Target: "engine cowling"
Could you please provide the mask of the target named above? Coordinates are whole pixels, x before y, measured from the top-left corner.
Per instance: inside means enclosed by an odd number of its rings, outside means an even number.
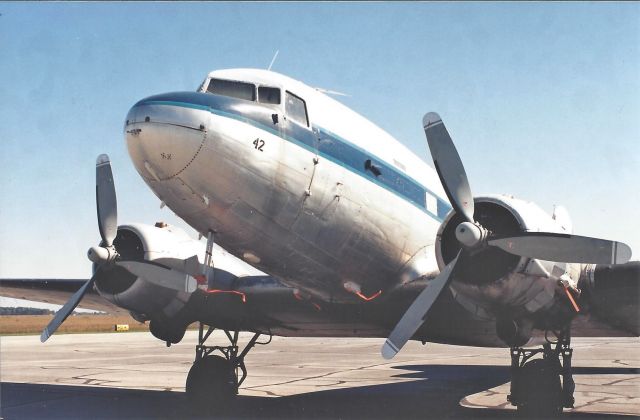
[[[94,264],[94,271],[97,275],[95,286],[98,293],[111,302],[132,312],[137,319],[170,319],[175,317],[184,307],[190,296],[189,292],[181,292],[156,285],[134,275],[123,268],[117,266],[97,271]],[[153,261],[179,270],[184,268],[184,261],[196,254],[202,262],[204,250],[201,243],[191,238],[181,229],[163,223],[159,223],[154,226],[142,224],[119,225],[114,243],[122,260],[145,261]]]
[[[468,251],[463,263],[459,264],[450,287],[456,300],[466,309],[480,318],[497,320],[497,331],[506,343],[521,345],[526,342],[534,325],[549,324],[548,318],[540,321],[538,315],[542,308],[560,318],[551,321],[566,322],[566,318],[572,316],[564,296],[559,293],[558,280],[564,280],[575,287],[580,276],[581,265],[538,260],[510,254],[497,247],[488,246]],[[494,236],[513,236],[523,232],[546,232],[569,233],[563,226],[569,225],[564,214],[562,220],[557,220],[533,203],[506,195],[477,197],[474,202],[475,208],[474,218]],[[440,269],[453,260],[462,247],[455,234],[455,228],[465,221],[463,215],[451,212],[442,223],[436,238],[436,257]],[[548,310],[555,305],[560,305],[560,311]]]

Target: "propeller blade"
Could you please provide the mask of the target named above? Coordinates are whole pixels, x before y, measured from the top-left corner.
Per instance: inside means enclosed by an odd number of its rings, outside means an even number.
[[[467,177],[462,162],[450,136],[439,115],[432,112],[427,114],[423,118],[423,125],[434,164],[445,192],[456,212],[464,215],[468,222],[473,223],[474,207],[474,203]]]
[[[539,232],[530,232],[511,237],[499,238],[488,240],[488,244],[502,249],[512,254],[527,257],[550,261],[573,263],[606,264],[623,264],[630,260],[632,253],[631,248],[624,243],[575,235]]]
[[[397,354],[411,337],[425,321],[428,312],[442,291],[449,282],[451,277],[451,274],[460,256],[461,250],[453,261],[451,261],[440,273],[418,296],[395,327],[386,341],[381,350],[382,356],[386,359],[391,359]]]
[[[126,269],[133,274],[144,279],[144,280],[159,286],[183,292],[191,293],[197,289],[197,280],[193,277],[185,273],[156,263],[132,261],[117,261],[115,264]]]
[[[115,189],[109,157],[105,154],[98,155],[96,166],[96,200],[98,223],[101,237],[108,248],[112,245],[117,233],[117,205]]]
[[[61,309],[57,311],[54,317],[41,333],[40,340],[43,344],[49,337],[52,336],[59,327],[74,310],[88,290],[93,284],[96,278],[95,274],[91,279],[86,282],[79,290],[74,293]]]

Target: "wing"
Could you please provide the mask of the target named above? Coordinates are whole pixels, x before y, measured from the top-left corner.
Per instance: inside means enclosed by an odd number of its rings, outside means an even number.
[[[0,296],[5,297],[62,305],[66,303],[72,295],[84,285],[88,281],[85,279],[0,279]],[[120,308],[110,303],[101,297],[91,289],[87,293],[82,301],[81,308],[96,310],[111,314],[124,315],[128,313],[125,309]]]

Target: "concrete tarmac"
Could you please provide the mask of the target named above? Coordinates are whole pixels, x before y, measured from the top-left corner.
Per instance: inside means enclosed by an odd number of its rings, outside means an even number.
[[[250,375],[242,385],[234,411],[224,417],[254,418],[510,418],[516,413],[506,400],[509,389],[509,350],[411,343],[392,361],[385,361],[378,353],[384,339],[361,339],[285,338],[275,337],[269,345],[255,347],[245,360]],[[184,390],[185,379],[193,360],[197,333],[191,330],[180,344],[169,347],[147,333],[82,334],[56,335],[43,345],[37,336],[1,337],[0,342],[0,417],[7,419],[38,418],[184,418],[194,415],[186,401]],[[640,416],[640,339],[636,338],[573,339],[576,389],[576,408],[564,411],[567,418],[619,418],[623,416]],[[227,344],[217,332],[208,343]],[[249,335],[242,335],[244,343]]]

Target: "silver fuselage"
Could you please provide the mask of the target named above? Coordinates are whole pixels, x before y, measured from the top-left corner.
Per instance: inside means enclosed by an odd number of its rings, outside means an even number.
[[[140,100],[128,113],[124,129],[129,153],[136,169],[158,198],[201,235],[215,238],[215,242],[230,253],[269,275],[252,279],[245,273],[226,272],[238,282],[218,285],[209,275],[198,293],[179,293],[154,316],[183,327],[194,319],[228,327],[286,335],[347,336],[385,336],[415,298],[455,256],[461,246],[452,233],[461,216],[452,211],[436,171],[390,135],[350,109],[305,84],[270,71],[251,69],[233,69],[210,72],[198,92],[165,93]],[[504,345],[496,333],[496,320],[517,326],[517,333],[528,338],[533,330],[568,324],[574,315],[561,285],[576,287],[584,268],[580,265],[538,260],[491,249],[469,254],[469,258],[481,258],[480,263],[464,265],[452,278],[448,289],[432,310],[431,320],[416,332],[415,339],[474,345]],[[504,195],[475,197],[475,217],[492,223],[489,227],[497,236],[525,232],[571,233],[570,218],[559,210],[550,215],[531,202]],[[150,227],[127,228],[143,240],[146,260],[177,260],[177,271],[194,256],[190,250],[176,248],[179,241],[172,234],[159,242],[149,240]],[[229,301],[213,293],[229,291],[251,295],[251,305]]]
[[[412,202],[411,197],[364,169],[367,153],[322,126],[305,127],[281,115],[276,124],[271,115],[282,112],[275,107],[203,93],[177,93],[148,98],[140,102],[129,111],[125,129],[129,152],[136,168],[157,196],[179,216],[203,235],[212,230],[219,245],[258,268],[305,292],[325,300],[338,302],[358,300],[354,287],[365,297],[437,270],[434,249],[435,235],[449,206],[432,192],[430,197],[437,202],[428,210],[424,191],[417,191],[423,196]],[[385,165],[382,176],[390,177],[391,169]],[[332,142],[335,147],[324,152],[323,146]]]

